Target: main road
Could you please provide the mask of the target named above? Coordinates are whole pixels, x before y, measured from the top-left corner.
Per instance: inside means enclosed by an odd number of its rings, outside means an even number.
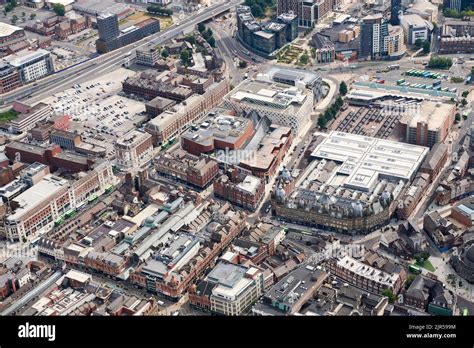
[[[174,37],[190,30],[195,26],[200,23],[210,19],[224,12],[241,3],[243,0],[231,0],[221,4],[217,4],[205,9],[202,13],[197,14],[179,25],[174,25],[166,30],[147,37],[135,43],[88,60],[70,68],[60,71],[34,83],[19,88],[3,95],[0,102],[0,108],[4,108],[15,101],[25,99],[32,102],[46,97],[70,87],[80,81],[90,77],[95,77],[113,70],[122,64],[125,54],[130,51],[132,54],[137,50],[149,44],[159,45]]]

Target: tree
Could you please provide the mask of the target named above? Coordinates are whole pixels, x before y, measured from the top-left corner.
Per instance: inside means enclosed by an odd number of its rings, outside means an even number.
[[[264,17],[264,12],[261,6],[257,4],[253,4],[255,5],[251,6],[251,12],[253,16],[257,18],[261,18]]]
[[[343,80],[340,84],[339,88],[339,92],[342,96],[346,95],[348,90],[347,87],[346,83]]]
[[[461,120],[461,115],[458,113],[456,113],[455,116],[455,121],[458,122]]]
[[[322,128],[324,128],[325,127],[327,122],[324,117],[320,116],[318,119],[318,123],[317,121],[319,127]]]
[[[32,20],[36,18],[36,14],[34,13],[30,15],[30,19]]]
[[[415,42],[415,46],[418,48],[421,48],[423,44],[423,40],[419,38],[419,40],[418,38]]]
[[[423,43],[423,53],[426,54],[430,53],[430,42],[426,40]]]
[[[308,64],[309,60],[309,57],[307,53],[305,52],[302,56],[301,54],[300,60],[300,64],[304,65]]]
[[[463,91],[462,96],[464,98],[466,98],[468,96],[469,92],[470,91],[465,90],[467,91]]]
[[[15,14],[11,19],[11,23],[14,24],[17,22],[18,18]]]
[[[417,276],[413,274],[409,274],[411,275],[408,275],[405,285],[405,289],[408,289],[416,277]]]
[[[57,16],[64,16],[66,11],[64,5],[60,4],[54,4],[53,6],[53,10]]]
[[[203,23],[199,23],[198,26],[198,31],[201,33],[203,33],[206,28],[204,24]]]
[[[215,47],[215,38],[212,36],[208,38],[207,41],[211,47]]]
[[[161,55],[164,59],[165,58],[169,57],[169,52],[165,47],[161,53]]]
[[[196,37],[195,39],[194,35],[190,34],[189,36],[188,34],[185,38],[186,41],[194,45],[196,44]]]
[[[249,65],[248,64],[246,61],[242,60],[240,60],[239,63],[239,67],[241,68],[245,68]]]
[[[396,297],[390,289],[386,289],[382,291],[382,295],[388,297],[388,299],[390,303],[394,303],[396,299]]]
[[[465,106],[469,103],[467,101],[466,98],[463,98],[461,102],[462,105]]]
[[[316,58],[316,49],[317,48],[313,47],[311,49],[311,55],[313,59]]]
[[[187,66],[189,64],[190,60],[190,54],[188,50],[183,50],[181,53],[180,58],[183,65]]]
[[[24,12],[22,12],[22,17],[25,17],[26,15],[26,13]]]

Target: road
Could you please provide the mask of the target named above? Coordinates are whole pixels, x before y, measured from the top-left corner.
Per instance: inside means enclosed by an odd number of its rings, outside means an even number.
[[[137,50],[149,44],[159,45],[172,38],[194,27],[198,24],[216,16],[224,12],[241,3],[243,0],[232,0],[221,4],[215,5],[208,8],[202,13],[195,16],[179,25],[174,25],[164,31],[155,34],[136,42],[136,43],[86,61],[68,69],[60,71],[33,84],[24,86],[3,95],[3,103],[2,107],[7,107],[15,101],[25,99],[29,102],[38,101],[59,91],[64,90],[85,79],[90,79],[91,76],[97,77],[115,69],[123,63],[124,55],[131,50],[132,54]]]

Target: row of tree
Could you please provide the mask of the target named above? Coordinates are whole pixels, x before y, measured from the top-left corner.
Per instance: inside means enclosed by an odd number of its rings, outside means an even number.
[[[429,61],[428,66],[429,68],[440,69],[449,69],[452,65],[453,63],[451,58],[437,57],[431,57]]]
[[[168,17],[172,15],[173,14],[173,10],[165,8],[165,7],[158,5],[151,5],[147,7],[147,12],[148,12],[155,15],[160,15]]]
[[[266,12],[268,8],[272,7],[276,4],[274,0],[245,0],[245,5],[250,7],[253,16],[257,18],[261,18],[265,17],[265,12]]]
[[[325,111],[323,115],[318,118],[318,126],[322,128],[324,128],[328,122],[330,122],[337,114],[339,110],[342,106],[344,103],[341,97],[339,96],[333,104]]]
[[[215,47],[215,39],[213,35],[213,31],[210,28],[206,29],[206,28],[201,22],[198,26],[198,30],[206,41],[208,42],[211,47]]]

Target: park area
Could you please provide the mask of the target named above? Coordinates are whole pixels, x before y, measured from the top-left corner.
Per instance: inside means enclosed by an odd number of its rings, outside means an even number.
[[[290,45],[289,45],[285,47],[277,54],[277,59],[278,63],[289,64],[291,64],[298,60],[299,56],[303,53],[303,49]]]

